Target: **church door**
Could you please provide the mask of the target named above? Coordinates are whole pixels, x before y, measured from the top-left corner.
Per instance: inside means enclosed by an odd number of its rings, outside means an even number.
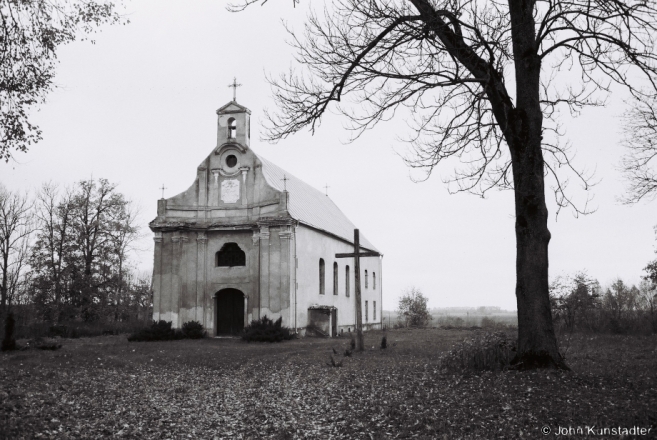
[[[216,296],[216,323],[217,335],[238,334],[244,329],[244,295],[240,290],[230,288],[219,291]]]

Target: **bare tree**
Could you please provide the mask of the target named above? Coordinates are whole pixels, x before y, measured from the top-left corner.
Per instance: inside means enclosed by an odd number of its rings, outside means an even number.
[[[114,251],[115,247],[115,240],[113,228],[118,224],[123,224],[120,217],[124,215],[127,202],[123,195],[115,191],[116,185],[102,178],[97,181],[92,179],[78,183],[79,188],[72,198],[72,214],[74,221],[77,247],[82,257],[81,299],[87,320],[97,313],[95,309],[107,306],[109,301],[107,295],[99,293],[101,288],[105,293],[110,288],[113,280],[111,274],[112,266],[116,266],[117,255]]]
[[[112,244],[111,251],[115,254],[116,262],[116,278],[113,301],[114,305],[114,319],[119,320],[119,313],[122,303],[130,303],[130,275],[126,276],[126,261],[135,241],[140,238],[138,220],[139,211],[131,202],[127,201],[112,220],[109,230]]]
[[[51,312],[53,321],[57,323],[61,318],[61,306],[66,287],[67,275],[69,271],[69,267],[66,256],[71,252],[71,240],[74,235],[72,213],[72,197],[71,190],[67,189],[61,195],[58,187],[51,183],[45,183],[37,195],[37,208],[36,212],[38,225],[37,239],[31,255],[33,269],[40,273],[39,279],[44,281],[40,287],[40,292],[47,294],[51,298],[43,298],[43,302],[51,304]]]
[[[22,278],[22,272],[26,265],[31,235],[34,230],[32,218],[32,203],[28,195],[10,191],[0,185],[0,313],[4,316],[7,311],[8,303],[17,289]]]
[[[638,300],[641,308],[646,312],[653,333],[657,333],[657,285],[645,277],[639,284],[639,296]]]
[[[588,176],[572,167],[567,145],[559,141],[561,132],[556,115],[561,107],[576,113],[587,105],[603,105],[613,83],[624,87],[637,98],[646,98],[645,87],[654,93],[657,74],[654,49],[657,14],[654,3],[641,0],[513,0],[501,1],[457,0],[333,0],[321,15],[310,13],[303,36],[290,32],[302,70],[273,81],[277,111],[269,116],[269,140],[277,141],[307,127],[313,132],[329,108],[348,116],[356,135],[401,111],[414,118],[410,140],[415,152],[406,162],[430,172],[441,162],[451,159],[460,162],[450,182],[456,190],[483,193],[493,187],[512,188],[515,195],[517,258],[518,353],[513,363],[519,368],[552,367],[567,368],[557,348],[550,309],[548,281],[548,246],[551,236],[547,226],[548,214],[545,196],[545,178],[549,175],[557,205],[587,213],[586,205],[575,204],[566,191],[569,171],[584,188],[588,190]],[[232,10],[239,10],[259,0],[244,0]]]
[[[623,121],[624,144],[628,150],[622,160],[622,169],[628,181],[628,193],[624,199],[625,203],[635,203],[645,198],[654,199],[657,195],[657,98],[650,100],[635,100],[632,107],[624,114]]]

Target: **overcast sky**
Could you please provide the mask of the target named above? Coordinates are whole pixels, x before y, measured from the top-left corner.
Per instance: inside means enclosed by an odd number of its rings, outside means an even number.
[[[512,192],[492,192],[484,199],[468,194],[449,195],[442,179],[451,173],[449,165],[438,169],[427,182],[414,183],[399,156],[407,148],[396,138],[408,132],[402,117],[381,125],[349,145],[344,118],[330,113],[313,137],[305,131],[273,146],[258,140],[263,110],[274,106],[265,74],[275,76],[293,66],[293,52],[287,45],[282,18],[299,30],[306,14],[306,4],[293,9],[291,1],[273,1],[238,14],[226,12],[223,0],[188,1],[132,0],[125,7],[131,24],[105,28],[93,37],[96,43],[78,42],[62,48],[56,81],[58,88],[33,117],[43,130],[44,140],[26,154],[16,153],[14,161],[0,164],[1,181],[10,189],[35,189],[48,180],[68,186],[83,179],[104,177],[119,185],[119,190],[141,207],[144,237],[137,259],[142,270],[152,270],[152,234],[146,224],[156,216],[156,203],[164,183],[166,198],[188,189],[195,179],[196,167],[216,146],[216,109],[232,99],[232,90],[227,86],[235,76],[240,84],[236,100],[252,110],[252,149],[321,191],[328,184],[328,195],[383,254],[383,308],[393,309],[402,290],[414,285],[428,296],[430,307],[493,305],[515,310],[515,246]],[[623,109],[622,96],[616,94],[603,109],[587,110],[578,120],[563,120],[580,166],[595,170],[600,183],[593,189],[595,214],[576,219],[568,210],[555,217],[555,205],[550,203],[550,277],[583,269],[605,285],[618,277],[637,284],[647,263],[654,258],[657,202],[626,206],[616,202],[625,187],[616,168],[621,155],[619,117]]]

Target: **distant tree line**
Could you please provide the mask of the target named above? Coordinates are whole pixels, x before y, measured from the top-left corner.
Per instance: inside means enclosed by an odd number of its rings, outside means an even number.
[[[616,279],[610,286],[602,287],[598,281],[590,277],[584,272],[579,272],[572,275],[557,277],[551,284],[551,302],[555,325],[566,331],[622,333],[657,333],[657,259],[645,268],[645,274],[638,286],[625,283],[622,279]]]
[[[11,311],[23,325],[46,323],[54,326],[73,323],[96,323],[103,324],[123,322],[148,321],[152,307],[150,275],[138,274],[130,258],[132,247],[141,232],[137,222],[137,212],[132,203],[106,179],[88,179],[67,188],[61,188],[51,183],[46,184],[34,195],[12,191],[0,185],[0,312],[4,317]]]

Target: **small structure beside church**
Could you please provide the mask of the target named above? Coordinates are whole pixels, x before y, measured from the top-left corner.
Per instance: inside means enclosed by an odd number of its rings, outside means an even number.
[[[252,320],[267,316],[274,320],[282,317],[283,325],[304,334],[308,331],[329,336],[354,330],[356,314],[353,258],[335,258],[336,253],[354,253],[354,226],[329,197],[254,153],[250,146],[250,111],[234,100],[217,110],[217,145],[197,168],[195,180],[189,189],[171,198],[158,200],[157,217],[149,225],[155,236],[153,284],[154,319],[171,321],[177,329],[190,320],[200,321],[210,335],[237,334]],[[381,328],[382,268],[380,257],[361,259],[362,320],[364,329]],[[361,234],[360,249],[364,252],[378,252],[375,247]]]

